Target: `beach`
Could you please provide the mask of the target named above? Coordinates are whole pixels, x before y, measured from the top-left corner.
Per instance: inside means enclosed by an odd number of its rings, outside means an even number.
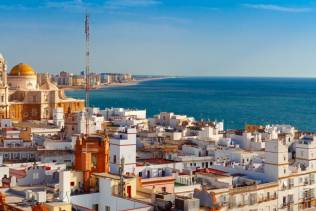
[[[148,81],[159,80],[170,78],[173,78],[171,77],[156,77],[158,78],[152,77],[154,78],[147,78],[135,80],[127,82],[118,83],[102,84],[97,86],[91,87],[89,88],[92,90],[102,89],[107,88],[116,87],[120,87],[131,86],[136,85],[142,82]],[[67,90],[83,90],[87,88],[84,86],[72,86],[62,87],[61,85],[60,89]]]

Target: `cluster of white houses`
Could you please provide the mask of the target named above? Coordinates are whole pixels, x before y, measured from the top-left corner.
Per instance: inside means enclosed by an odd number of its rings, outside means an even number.
[[[98,210],[102,211],[115,210],[243,210],[255,211],[298,210],[316,210],[316,138],[315,134],[301,132],[289,125],[268,125],[264,126],[248,125],[242,130],[224,130],[224,122],[212,121],[199,121],[185,115],[163,112],[151,118],[147,118],[145,110],[137,110],[118,108],[110,108],[103,110],[96,108],[65,114],[61,107],[53,110],[53,119],[46,121],[33,121],[15,122],[8,119],[1,119],[0,158],[1,163],[0,172],[0,210],[23,210],[27,208],[35,210]],[[87,127],[90,135],[84,136]]]
[[[85,112],[74,112],[65,117],[63,111],[59,108],[54,110],[53,119],[46,123],[32,121],[15,123],[6,118],[1,120],[1,132],[0,155],[2,164],[1,169],[1,187],[0,204],[4,210],[22,210],[23,206],[28,206],[34,209],[48,209],[103,210],[199,210],[204,208],[214,210],[256,210],[260,211],[271,210],[311,210],[316,209],[315,195],[316,191],[316,136],[312,133],[303,133],[288,125],[273,125],[261,126],[249,125],[243,130],[224,130],[224,122],[210,121],[197,121],[190,117],[164,112],[151,118],[146,118],[146,110],[136,110],[117,108],[102,109],[92,108]],[[87,124],[91,134],[87,139],[79,138],[86,130]],[[110,138],[102,142],[102,134]],[[33,197],[28,196],[32,191]]]

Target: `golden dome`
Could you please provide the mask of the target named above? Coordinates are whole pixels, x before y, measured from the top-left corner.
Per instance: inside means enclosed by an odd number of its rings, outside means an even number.
[[[8,75],[15,76],[33,76],[37,74],[35,72],[30,65],[22,63],[21,63],[17,65],[12,68],[10,74]]]

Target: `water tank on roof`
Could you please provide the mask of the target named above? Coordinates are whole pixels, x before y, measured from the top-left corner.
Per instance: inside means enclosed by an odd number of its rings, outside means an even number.
[[[36,192],[35,195],[35,200],[40,203],[42,203],[46,202],[46,192],[44,191],[38,191],[40,192]]]

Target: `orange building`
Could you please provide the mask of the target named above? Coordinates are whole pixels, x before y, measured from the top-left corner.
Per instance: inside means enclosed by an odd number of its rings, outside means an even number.
[[[0,87],[0,118],[10,118],[17,121],[32,120],[52,119],[54,109],[61,107],[63,108],[65,113],[69,113],[84,110],[84,100],[80,100],[66,97],[63,90],[60,89],[47,78],[38,83],[37,75],[31,66],[21,63],[13,67],[8,74],[6,70],[6,62],[0,53],[0,80],[1,78]]]
[[[99,135],[92,135],[94,136],[82,137],[78,137],[75,149],[75,170],[82,171],[84,172],[84,188],[87,193],[90,187],[90,177],[92,173],[109,173],[109,141],[107,137]]]

